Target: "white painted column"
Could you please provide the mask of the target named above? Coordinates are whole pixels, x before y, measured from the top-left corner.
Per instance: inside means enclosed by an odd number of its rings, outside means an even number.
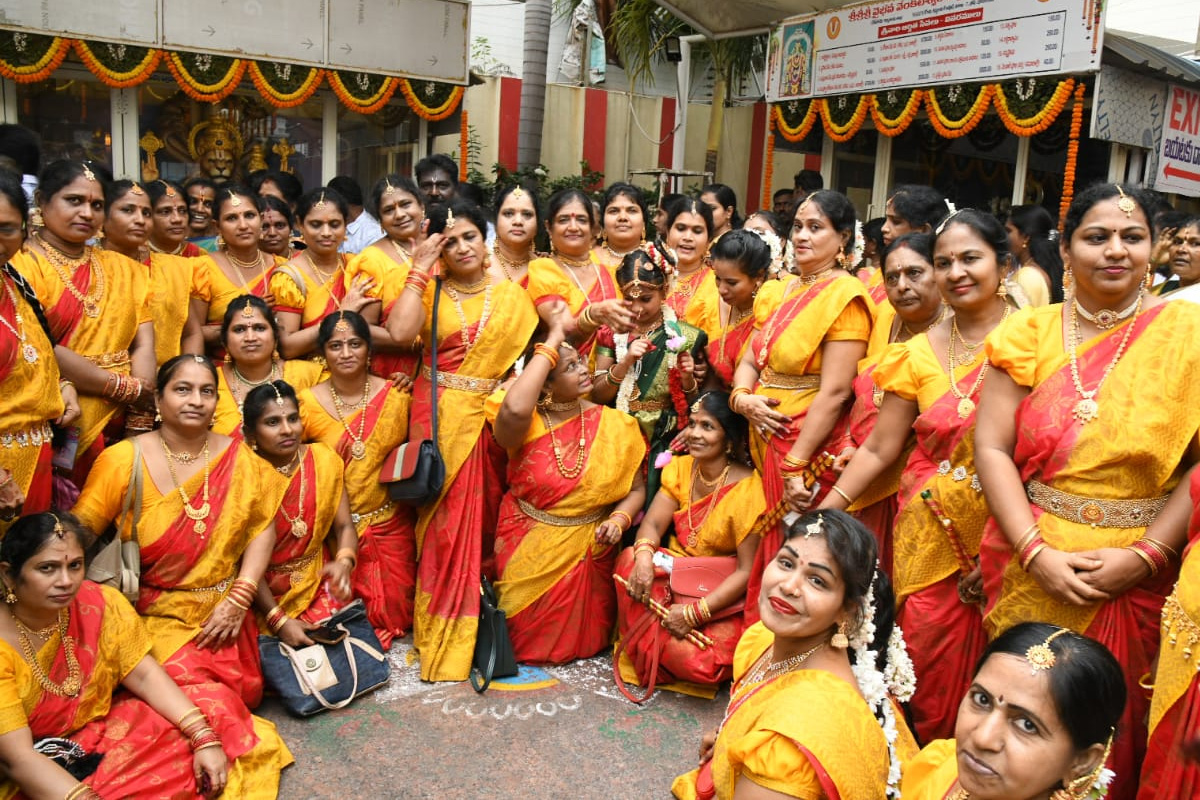
[[[833,182],[834,176],[834,156],[836,143],[827,135],[822,139],[821,166],[820,171],[823,181],[824,188],[835,189]]]
[[[691,72],[691,44],[706,40],[704,36],[698,35],[680,36],[681,61],[676,65],[676,75],[678,96],[675,111],[675,127],[672,152],[672,169],[678,171],[685,169],[686,142],[687,136],[687,113],[690,94]]]
[[[1018,145],[1014,170],[1014,177],[1012,193],[1010,199],[1013,206],[1024,204],[1024,200],[1031,149],[1031,142],[1030,137],[1023,136],[1018,138]]]
[[[866,219],[882,216],[886,204],[887,194],[891,184],[892,168],[893,138],[879,134],[877,138],[877,145],[875,167],[871,203],[866,212]]]
[[[322,150],[321,165],[322,185],[326,184],[337,175],[338,133],[337,119],[338,107],[338,100],[332,91],[322,92],[323,109],[322,114]]]
[[[113,176],[117,179],[125,178],[142,181],[139,143],[138,99],[136,88],[112,89],[110,93],[112,157]]]
[[[14,80],[0,78],[0,122],[10,124],[18,124],[17,86]]]

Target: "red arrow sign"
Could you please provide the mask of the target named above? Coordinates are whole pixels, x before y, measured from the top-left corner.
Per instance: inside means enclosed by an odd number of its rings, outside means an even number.
[[[1172,165],[1165,165],[1163,173],[1165,177],[1174,177],[1183,178],[1188,180],[1200,182],[1200,173],[1190,172],[1176,168]]]

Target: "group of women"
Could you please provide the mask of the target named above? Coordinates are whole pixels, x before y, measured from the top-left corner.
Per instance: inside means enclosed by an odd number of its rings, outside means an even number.
[[[316,624],[358,597],[383,647],[411,631],[425,681],[463,681],[471,671],[483,578],[494,580],[518,661],[557,665],[614,647],[614,674],[624,690],[665,688],[707,696],[734,679],[726,720],[701,749],[701,768],[675,782],[678,797],[1048,797],[1083,798],[1111,767],[1113,797],[1184,797],[1200,778],[1178,745],[1195,737],[1196,683],[1190,648],[1200,641],[1200,596],[1189,588],[1199,404],[1190,400],[1198,310],[1149,294],[1153,220],[1141,192],[1106,184],[1077,194],[1055,253],[1032,211],[1003,225],[988,213],[954,209],[928,187],[899,186],[888,203],[879,265],[860,255],[854,206],[836,191],[810,193],[784,223],[760,212],[743,225],[730,189],[717,184],[668,204],[655,231],[641,190],[621,182],[607,188],[598,218],[587,195],[563,189],[542,205],[521,185],[497,193],[494,243],[483,210],[459,200],[429,205],[408,177],[385,175],[370,194],[385,236],[349,261],[339,253],[349,209],[336,191],[316,188],[288,209],[231,184],[216,190],[217,252],[188,257],[182,189],[168,182],[108,181],[97,164],[63,161],[44,170],[32,221],[19,185],[0,175],[0,374],[6,413],[0,425],[0,511],[8,516],[0,560],[12,614],[0,616],[0,661],[8,657],[9,729],[29,732],[0,742],[11,790],[85,797],[125,782],[176,780],[193,794],[272,797],[288,752],[270,724],[249,714],[262,698],[258,635],[305,647]],[[196,753],[130,768],[112,757],[75,787],[65,769],[37,784],[33,741],[63,734],[106,759],[132,716],[140,734]],[[446,469],[439,496],[417,507],[394,503],[379,471],[402,444],[434,441]],[[140,547],[141,575],[132,610],[116,592],[82,580],[91,535],[113,529]],[[298,228],[303,250],[274,231],[273,215]],[[1143,385],[1161,386],[1153,404],[1134,404]],[[1051,305],[1060,270],[1067,300]],[[114,635],[146,644],[117,650]]]

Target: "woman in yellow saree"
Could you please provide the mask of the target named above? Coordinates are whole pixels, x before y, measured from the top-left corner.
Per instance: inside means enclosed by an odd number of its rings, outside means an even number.
[[[831,511],[806,514],[788,528],[782,545],[766,567],[760,583],[760,620],[748,628],[738,643],[729,705],[721,725],[701,740],[699,768],[676,778],[671,791],[679,800],[729,800],[739,797],[827,800],[875,800],[898,796],[902,760],[916,750],[892,696],[904,700],[913,687],[899,631],[891,626],[891,614],[876,615],[876,605],[891,601],[885,576],[877,571],[874,536],[844,512]]]
[[[261,702],[262,682],[253,614],[248,614],[271,555],[275,539],[274,518],[288,481],[242,443],[207,430],[216,400],[216,369],[202,356],[183,355],[169,361],[160,370],[157,400],[163,428],[113,446],[102,453],[73,511],[88,528],[102,531],[115,523],[123,539],[129,539],[135,514],[142,566],[137,606],[153,641],[153,655],[180,685],[219,682],[237,691],[249,708]],[[142,505],[136,504],[139,479]]]
[[[646,448],[635,420],[620,412],[584,400],[593,383],[585,362],[564,339],[561,308],[545,341],[537,344],[522,373],[506,393],[492,395],[485,410],[499,444],[509,450],[508,489],[501,504],[495,543],[498,603],[505,614],[516,660],[526,663],[557,664],[592,656],[609,645],[616,617],[615,594],[611,575],[620,539],[644,500],[644,483],[640,468]]]
[[[253,718],[231,689],[215,683],[178,687],[150,654],[152,642],[142,621],[118,591],[85,580],[84,551],[92,538],[71,515],[46,513],[28,517],[15,526],[0,546],[8,613],[0,616],[0,757],[7,773],[0,780],[0,798],[69,797],[90,800],[119,797],[146,800],[226,797],[271,800],[277,796],[280,770],[293,760],[270,723]],[[47,745],[75,759],[67,765]]]
[[[1153,236],[1148,199],[1125,187],[1102,183],[1076,195],[1066,217],[1062,248],[1072,271],[1072,295],[1066,303],[1021,311],[989,337],[987,351],[995,370],[985,383],[977,433],[979,474],[992,516],[984,533],[981,559],[988,603],[984,624],[991,636],[1024,619],[1039,619],[1086,634],[1110,648],[1124,668],[1130,697],[1109,762],[1118,775],[1113,797],[1132,798],[1145,751],[1148,698],[1137,683],[1150,671],[1159,647],[1160,611],[1176,575],[1186,535],[1182,525],[1157,538],[1145,532],[1196,458],[1200,418],[1200,310],[1190,303],[1164,302],[1145,291]],[[1154,403],[1145,402],[1147,387],[1154,387]]]
[[[719,330],[719,296],[708,257],[710,249],[715,242],[712,236],[714,226],[710,207],[692,197],[684,197],[667,207],[667,224],[666,245],[676,253],[675,272],[665,301],[679,319],[705,331],[711,340]]]
[[[485,401],[527,346],[539,317],[527,293],[512,281],[494,282],[487,272],[486,219],[476,206],[453,201],[448,208],[430,208],[430,236],[418,247],[406,286],[388,321],[389,331],[397,341],[411,341],[417,334],[430,341],[434,293],[440,289],[429,277],[440,254],[445,274],[437,322],[438,348],[438,444],[446,469],[445,483],[439,500],[419,510],[416,531],[419,560],[413,642],[419,653],[422,680],[465,681],[470,671],[478,620],[481,574],[493,574],[491,538],[503,489],[503,453],[486,426]],[[415,441],[431,437],[431,374],[426,366],[414,386],[409,438]]]
[[[762,477],[768,510],[786,500],[801,509],[800,496],[807,493],[799,473],[825,452],[838,454],[845,427],[843,419],[860,359],[865,355],[872,324],[870,301],[862,285],[843,268],[852,247],[855,218],[854,205],[841,193],[822,190],[809,195],[796,209],[790,230],[798,274],[787,280],[765,284],[755,303],[755,315],[762,321],[734,374],[730,406],[750,421],[751,454]],[[776,527],[766,532],[748,588],[749,596],[755,596],[763,560],[778,551],[781,533]],[[757,620],[757,607],[747,606],[747,623]]]
[[[78,391],[80,412],[76,450],[64,448],[58,456],[76,485],[81,487],[93,462],[108,439],[117,440],[124,435],[123,411],[128,407],[144,412],[153,410],[154,332],[149,310],[150,284],[146,268],[123,255],[91,247],[88,243],[104,222],[104,189],[100,175],[88,163],[64,160],[51,163],[42,172],[36,197],[45,225],[31,235],[23,250],[12,258],[12,265],[30,283],[41,303],[58,349],[62,376],[72,381]]]

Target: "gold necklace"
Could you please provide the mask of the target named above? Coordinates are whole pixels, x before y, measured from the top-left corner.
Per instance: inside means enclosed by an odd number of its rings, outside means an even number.
[[[960,364],[955,351],[955,339],[967,344],[958,333],[957,316],[952,323],[952,334],[949,339],[947,358],[951,392],[958,399],[957,412],[961,419],[966,419],[976,410],[976,404],[972,397],[978,393],[990,365],[986,359],[980,368],[979,373],[968,392],[964,393],[960,391],[954,372],[956,365],[965,365],[973,363],[974,357]],[[1012,308],[1006,303],[1000,323],[1004,321],[1008,316]],[[984,340],[974,345],[975,349],[982,345]]]
[[[168,469],[174,485],[183,503],[183,510],[186,516],[193,521],[193,531],[202,537],[207,531],[206,519],[211,511],[209,485],[210,472],[209,447],[207,436],[200,454],[204,461],[203,486],[201,496],[202,502],[199,508],[193,508],[191,504],[192,499],[188,497],[178,477],[174,461],[181,460],[177,454],[173,453],[160,433],[159,438],[163,451],[166,456]]]
[[[952,321],[951,340],[957,339],[963,351],[958,362],[952,366],[963,366],[975,362],[975,352],[985,343],[986,339],[973,343],[969,342],[962,336],[957,324],[957,317]]]
[[[745,685],[761,682],[791,671],[801,665],[811,656],[828,643],[823,641],[806,651],[779,662],[771,662],[771,651],[769,647],[756,663],[745,680]]]
[[[307,248],[303,253],[315,275],[319,279],[322,286],[326,285],[333,281],[339,271],[344,269],[345,265],[344,255],[339,253],[337,256],[337,264],[327,273],[318,267],[315,261],[311,256]]]
[[[527,268],[532,252],[532,248],[528,251],[524,260],[520,261],[509,259],[500,252],[499,243],[497,242],[492,244],[491,253],[492,256],[500,266],[506,278],[511,281],[516,282],[514,272]]]
[[[1077,313],[1077,303],[1071,304],[1071,333],[1069,337],[1069,349],[1070,369],[1074,387],[1081,399],[1073,407],[1073,416],[1083,425],[1095,419],[1098,415],[1098,404],[1095,398],[1103,384],[1122,356],[1129,342],[1137,316],[1141,308],[1144,292],[1140,292],[1132,312],[1133,320],[1128,324],[1116,353],[1105,369],[1094,390],[1084,390],[1078,368],[1077,349],[1081,339]]]
[[[170,251],[164,250],[155,245],[152,241],[148,241],[148,245],[151,251],[156,253],[174,255],[178,256],[182,254],[186,246],[187,242],[185,241],[180,243],[175,249]]]
[[[246,378],[240,371],[236,363],[232,359],[229,363],[230,371],[243,387],[237,388],[231,385],[230,390],[234,397],[240,416],[244,416],[243,409],[245,397],[249,390],[273,381],[282,376],[282,370],[276,360],[272,359],[270,372],[266,378],[256,381]]]
[[[726,483],[731,465],[727,462],[723,470],[715,481],[710,482],[703,478],[699,464],[694,462],[693,466],[688,508],[686,513],[690,530],[687,539],[687,544],[689,548],[696,546],[700,530],[708,519],[715,505],[715,501],[709,504],[698,525],[693,518],[693,508],[695,504],[695,499],[700,499],[712,494],[719,493]],[[709,491],[697,498],[696,486],[698,479]],[[716,484],[716,489],[709,488]]]
[[[579,260],[571,258],[561,253],[556,253],[552,256],[561,266],[577,268],[584,268],[593,264],[589,256]]]
[[[279,511],[284,520],[288,522],[292,535],[298,539],[304,538],[308,531],[307,524],[303,518],[305,505],[306,488],[305,484],[306,474],[303,453],[303,446],[296,452],[299,463],[296,479],[299,483],[299,495],[297,507],[297,514],[293,519],[284,509],[283,503],[281,502]],[[284,472],[290,467],[277,468],[282,474],[290,476],[290,472]],[[293,460],[293,465],[297,462]]]
[[[444,283],[458,292],[465,294],[473,294],[477,293],[486,287],[489,281],[489,277],[486,272],[479,280],[470,284],[465,284],[452,278],[447,278]]]
[[[97,264],[91,273],[92,280],[87,294],[80,291],[74,283],[73,279],[77,269],[91,260],[94,251],[86,244],[80,257],[72,257],[46,241],[36,230],[32,236],[42,248],[48,260],[68,292],[80,302],[86,315],[92,318],[98,317],[100,313],[100,304],[105,290],[105,278],[103,269]]]
[[[354,442],[351,448],[351,455],[354,460],[362,460],[367,454],[367,448],[365,441],[366,410],[369,402],[370,394],[370,376],[368,372],[362,395],[356,409],[360,414],[357,437],[351,430],[348,424],[343,410],[344,406],[331,378],[329,382],[329,388],[338,418],[346,432]]]
[[[901,328],[912,338],[922,333],[928,332],[929,330],[943,322],[947,313],[948,307],[945,303],[941,303],[938,317],[919,331],[915,331],[908,327],[906,322],[900,321]],[[893,341],[894,337],[889,337],[889,344]],[[897,315],[897,320],[902,319]]]
[[[583,470],[586,456],[586,429],[583,417],[583,410],[581,404],[577,402],[573,404],[578,408],[578,415],[580,430],[576,458],[574,466],[568,469],[564,464],[563,455],[550,418],[545,408],[539,407],[538,410],[549,433],[557,468],[561,476],[567,479],[573,479],[579,476]]]
[[[451,299],[460,321],[462,336],[465,348],[464,356],[469,353],[478,341],[483,331],[490,314],[492,289],[493,285],[489,276],[485,275],[483,282],[485,284],[483,306],[474,338],[468,338],[467,332],[468,324],[462,301],[454,286],[448,282],[443,284],[443,288]],[[478,291],[473,287],[464,287],[470,290]]]
[[[17,304],[17,299],[10,282],[4,276],[0,276],[0,282],[3,282],[6,292],[13,306],[13,314],[15,325],[0,315],[0,322],[17,338],[24,360],[30,364],[36,364],[39,359],[38,351],[34,346],[28,343],[24,327],[24,321]]]
[[[538,408],[546,411],[559,412],[572,412],[577,410],[580,405],[579,400],[564,402],[557,402],[547,401],[538,403]]]
[[[246,261],[236,257],[230,249],[226,248],[223,252],[232,265],[242,270],[246,270],[259,268],[261,264],[263,254],[261,250],[256,250],[256,255],[254,261]]]
[[[411,263],[412,259],[412,254],[401,246],[398,240],[389,237],[388,240],[392,245],[400,259],[402,265],[405,264]]]
[[[1142,298],[1142,293],[1140,290],[1136,299],[1124,309],[1117,311],[1109,309],[1102,309],[1094,314],[1088,311],[1079,301],[1077,297],[1073,298],[1072,302],[1078,314],[1102,330],[1110,330],[1123,320],[1136,313]]]
[[[74,638],[68,635],[69,611],[65,609],[60,610],[56,624],[35,632],[23,623],[12,609],[10,609],[18,631],[18,638],[23,657],[29,665],[35,677],[44,690],[59,697],[76,697],[81,689],[81,672],[79,663],[76,657]],[[37,651],[28,637],[31,633],[48,639],[48,631],[55,627],[58,629],[64,650],[68,674],[61,684],[53,682],[43,668],[37,656]]]
[[[604,245],[605,250],[615,259],[619,262],[623,260],[625,257],[639,249],[639,247],[635,247],[629,251],[623,252],[619,252],[613,249],[606,241]]]
[[[584,268],[588,266],[592,266],[595,277],[594,286],[599,286],[601,291],[600,301],[607,299],[601,278],[599,266],[590,259],[579,263],[559,254],[554,257],[579,290],[584,300],[584,308],[591,304],[589,293],[584,287],[576,275],[573,268]]]
[[[808,274],[800,273],[799,278],[802,284],[809,285],[815,284],[819,280],[833,271],[837,265],[832,265]]]

